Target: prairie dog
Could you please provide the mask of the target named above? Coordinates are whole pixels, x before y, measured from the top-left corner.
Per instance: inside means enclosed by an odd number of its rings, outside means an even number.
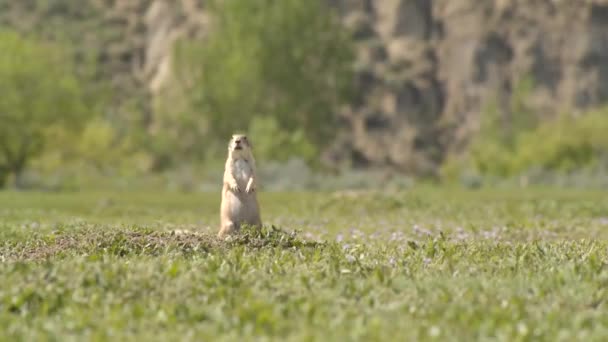
[[[223,179],[222,197],[220,214],[221,226],[218,235],[220,238],[233,233],[239,231],[242,224],[247,224],[253,226],[262,226],[260,212],[256,194],[257,181],[255,160],[252,153],[252,147],[246,135],[240,134],[234,134],[228,145],[228,156],[226,161]]]

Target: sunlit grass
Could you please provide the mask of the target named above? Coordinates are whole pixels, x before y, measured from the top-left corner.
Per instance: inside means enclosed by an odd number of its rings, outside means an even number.
[[[266,227],[262,232],[247,231],[230,241],[216,240],[219,194],[101,193],[64,194],[0,192],[0,331],[7,340],[69,339],[108,340],[214,340],[265,337],[280,340],[469,340],[473,339],[524,340],[603,340],[608,338],[608,309],[605,302],[608,288],[608,195],[598,192],[573,192],[549,190],[463,192],[432,189],[416,189],[406,193],[263,193],[260,198]]]

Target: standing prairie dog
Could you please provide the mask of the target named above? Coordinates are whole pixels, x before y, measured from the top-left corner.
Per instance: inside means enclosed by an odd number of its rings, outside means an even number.
[[[259,207],[255,191],[257,185],[255,160],[252,153],[252,147],[246,135],[240,134],[235,134],[230,141],[228,147],[228,156],[226,161],[223,179],[222,198],[220,215],[221,226],[217,237],[223,237],[229,234],[239,231],[242,224],[246,224],[258,227],[262,225],[260,215]]]

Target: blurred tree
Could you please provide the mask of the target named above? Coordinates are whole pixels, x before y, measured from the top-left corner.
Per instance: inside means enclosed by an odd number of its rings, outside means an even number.
[[[310,153],[312,145],[317,151],[334,136],[336,114],[340,106],[349,100],[352,88],[351,75],[353,52],[350,37],[324,2],[319,0],[258,0],[210,1],[210,7],[215,19],[213,29],[207,41],[203,43],[195,41],[182,41],[176,48],[176,73],[180,84],[191,92],[189,112],[195,114],[194,121],[207,121],[204,125],[186,125],[206,135],[196,140],[199,147],[202,140],[207,147],[212,143],[219,143],[223,150],[226,138],[233,132],[251,130],[264,131],[263,125],[268,124],[271,131],[280,130],[299,136],[291,142],[301,141],[304,147],[297,147],[291,152],[304,151],[307,158],[316,157],[316,153]],[[270,157],[280,148],[285,150],[284,139],[275,142],[272,137],[257,137],[253,140],[270,139],[262,143]],[[180,117],[190,124],[193,119],[192,114]]]
[[[88,105],[84,91],[74,73],[71,58],[58,46],[25,38],[14,32],[0,31],[0,186],[4,185],[11,174],[15,175],[17,184],[29,160],[39,155],[50,141],[49,131],[59,127],[68,131],[77,131],[93,111]]]

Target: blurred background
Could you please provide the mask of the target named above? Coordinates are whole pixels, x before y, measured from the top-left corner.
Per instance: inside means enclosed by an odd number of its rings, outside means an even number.
[[[227,140],[234,131],[250,134],[264,190],[332,189],[381,187],[404,188],[420,183],[467,186],[564,186],[608,189],[608,26],[607,1],[507,0],[0,0],[0,188],[73,191],[87,189],[165,189],[185,191],[220,191]]]

